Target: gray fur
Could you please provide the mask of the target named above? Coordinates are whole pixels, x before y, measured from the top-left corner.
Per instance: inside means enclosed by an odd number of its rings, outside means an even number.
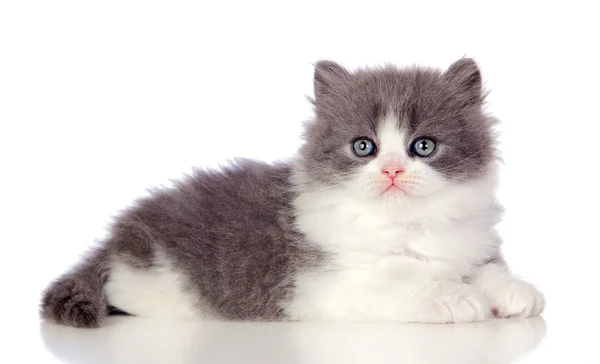
[[[102,247],[90,251],[85,258],[70,271],[52,283],[48,289],[44,292],[42,302],[42,318],[75,327],[99,327],[103,319],[110,311],[109,305],[102,290],[107,278],[109,257],[107,247]]]
[[[110,257],[117,256],[142,269],[152,267],[156,249],[166,253],[178,269],[188,277],[191,289],[195,290],[209,306],[202,309],[218,313],[223,319],[244,320],[277,320],[283,318],[281,305],[289,296],[294,273],[318,263],[321,256],[319,251],[303,240],[302,235],[293,228],[292,193],[289,187],[290,166],[285,164],[270,165],[253,161],[241,160],[220,172],[199,170],[176,184],[175,188],[152,191],[151,197],[142,199],[118,217],[112,227],[110,237],[105,241],[102,255],[87,261],[56,281],[45,294],[42,304],[42,317],[64,324],[79,327],[98,327],[107,313],[105,300],[100,288],[100,283],[89,286],[90,282],[101,282],[99,273],[94,274],[95,266],[106,266]]]
[[[328,257],[295,229],[292,202],[298,189],[291,183],[292,165],[286,163],[268,164],[245,160],[241,160],[222,171],[198,171],[180,181],[172,188],[153,190],[150,197],[141,199],[117,217],[105,242],[86,259],[52,283],[43,295],[41,309],[42,317],[62,324],[79,327],[98,327],[109,312],[110,302],[106,302],[102,287],[107,280],[109,262],[118,257],[141,269],[153,268],[156,251],[164,253],[188,279],[190,288],[202,298],[202,304],[226,320],[277,320],[285,318],[282,307],[292,292],[293,279],[298,272],[317,266]],[[453,181],[477,177],[493,157],[491,122],[482,112],[483,95],[479,70],[472,60],[462,59],[445,71],[420,68],[399,69],[389,66],[377,69],[364,69],[351,73],[335,63],[328,61],[318,62],[315,69],[315,118],[306,128],[304,144],[299,152],[300,168],[306,171],[311,183],[334,185],[341,175],[350,174],[364,163],[365,159],[351,158],[343,151],[355,137],[375,136],[378,120],[390,110],[401,118],[401,127],[409,131],[411,138],[424,135],[434,138],[446,148],[445,152],[430,158],[426,161]]]

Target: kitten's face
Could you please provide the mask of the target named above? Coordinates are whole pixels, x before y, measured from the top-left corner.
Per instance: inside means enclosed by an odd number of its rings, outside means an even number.
[[[351,74],[337,64],[326,61],[317,63],[315,74],[315,102],[316,119],[306,129],[306,143],[301,150],[302,162],[308,178],[324,187],[342,185],[372,197],[391,198],[411,198],[429,195],[452,184],[463,183],[481,176],[487,169],[494,156],[491,121],[481,113],[483,98],[480,73],[473,60],[463,59],[454,64],[445,72],[414,68],[402,70],[390,67],[373,70],[361,70]]]

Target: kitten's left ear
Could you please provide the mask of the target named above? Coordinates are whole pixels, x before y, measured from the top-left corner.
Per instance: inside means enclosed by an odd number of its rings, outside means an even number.
[[[456,88],[455,92],[465,97],[465,101],[471,104],[480,103],[483,99],[482,77],[479,68],[474,60],[470,58],[462,58],[451,65],[443,75],[444,78],[452,85]]]

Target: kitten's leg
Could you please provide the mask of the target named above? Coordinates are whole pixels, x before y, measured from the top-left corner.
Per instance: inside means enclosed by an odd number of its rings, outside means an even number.
[[[501,262],[492,261],[479,267],[471,279],[471,284],[481,289],[489,302],[494,316],[502,318],[511,317],[524,317],[539,316],[543,311],[545,304],[544,297],[534,286],[515,277],[510,273],[505,265]]]
[[[464,283],[453,267],[439,262],[431,262],[401,257],[391,257],[391,258],[380,261],[373,277],[375,282],[381,282],[390,287],[390,292],[395,292],[396,297],[394,303],[399,310],[397,321],[407,322],[434,323],[458,323],[482,321],[489,317],[491,310],[482,290],[475,286]]]
[[[432,323],[461,323],[483,321],[489,317],[490,313],[490,307],[482,291],[476,287],[467,284],[451,281],[434,281],[425,283],[417,284],[412,287],[407,288],[400,302],[404,308],[403,321],[409,322]]]
[[[114,258],[110,266],[110,275],[104,287],[108,302],[131,315],[146,317],[175,318],[190,318],[195,319],[209,317],[209,309],[195,292],[187,287],[187,280],[184,274],[177,270],[164,253],[156,252],[149,267],[136,267],[126,260],[119,257]]]
[[[463,283],[458,279],[454,281],[433,278],[425,271],[420,271],[419,263],[412,264],[407,263],[405,272],[390,273],[385,269],[377,273],[363,269],[333,269],[325,271],[308,273],[299,276],[296,280],[294,296],[286,310],[291,319],[309,321],[384,321],[434,323],[469,322],[486,320],[491,311],[482,291],[477,287]]]
[[[71,270],[52,283],[43,293],[41,304],[41,316],[50,321],[69,326],[87,328],[99,327],[109,311],[103,288],[107,274],[108,252],[102,248],[92,252],[81,262]]]

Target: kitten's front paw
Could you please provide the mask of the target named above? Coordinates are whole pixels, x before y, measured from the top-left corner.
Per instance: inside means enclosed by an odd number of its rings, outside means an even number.
[[[545,305],[545,301],[543,296],[535,287],[528,283],[515,279],[499,281],[484,287],[484,293],[490,304],[493,315],[500,318],[517,317],[524,317],[539,316],[542,312]]]
[[[418,310],[418,321],[426,323],[462,323],[467,322],[482,321],[486,319],[490,312],[490,307],[485,297],[481,291],[474,286],[449,282],[444,282],[430,286],[427,290],[427,295]]]

